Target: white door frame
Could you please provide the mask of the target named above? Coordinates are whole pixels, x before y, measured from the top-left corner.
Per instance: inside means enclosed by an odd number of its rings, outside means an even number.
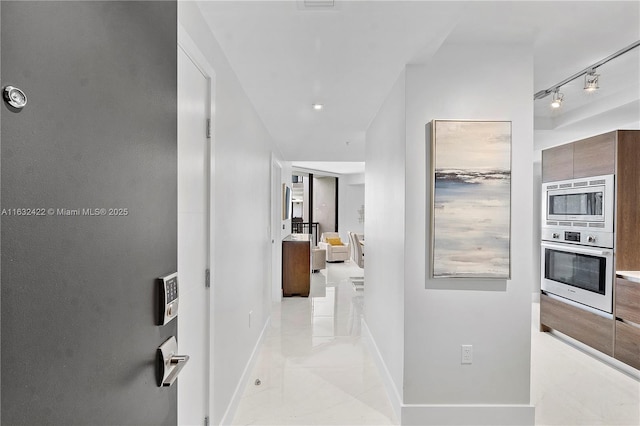
[[[178,46],[187,55],[208,81],[208,91],[209,99],[207,115],[210,121],[208,152],[208,197],[209,219],[208,226],[209,230],[208,247],[208,268],[210,272],[210,281],[208,311],[208,327],[209,333],[208,352],[209,366],[208,371],[202,373],[208,375],[208,393],[206,397],[208,402],[207,413],[209,419],[212,415],[214,406],[213,401],[213,365],[212,361],[214,334],[213,319],[215,318],[213,301],[214,273],[215,263],[214,242],[214,223],[215,211],[214,194],[215,134],[214,130],[215,122],[215,71],[197,45],[185,29],[182,24],[178,23]]]
[[[271,184],[270,196],[271,200],[270,221],[272,250],[271,275],[270,279],[271,283],[272,302],[281,302],[282,297],[281,284],[281,261],[282,255],[281,251],[282,231],[283,221],[281,220],[282,196],[282,176],[283,168],[282,164],[277,158],[273,152],[271,158],[270,176]],[[280,173],[274,173],[274,169],[279,169]]]

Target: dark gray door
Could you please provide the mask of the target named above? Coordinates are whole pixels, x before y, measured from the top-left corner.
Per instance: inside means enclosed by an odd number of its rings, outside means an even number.
[[[176,330],[176,320],[163,327],[155,326],[155,278],[177,270],[176,229],[177,178],[176,173],[176,3],[172,1],[146,2],[1,2],[1,86],[9,84],[24,89],[29,104],[19,113],[2,104],[1,157],[1,367],[1,424],[110,425],[176,425],[176,388],[157,388],[154,361],[156,348]]]

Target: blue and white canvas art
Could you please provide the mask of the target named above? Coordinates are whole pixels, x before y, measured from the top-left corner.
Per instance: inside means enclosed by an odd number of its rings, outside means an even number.
[[[511,174],[511,121],[469,121],[433,120],[432,125],[432,165],[434,185],[432,199],[432,278],[475,278],[510,279],[510,226]]]

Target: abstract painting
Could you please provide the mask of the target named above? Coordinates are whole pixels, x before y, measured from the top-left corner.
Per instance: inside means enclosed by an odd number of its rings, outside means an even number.
[[[431,122],[432,206],[432,251],[431,274],[432,278],[473,278],[510,279],[511,151],[511,121],[473,121],[435,120]]]
[[[283,188],[283,192],[282,201],[283,202],[282,209],[282,220],[286,220],[291,219],[292,206],[291,199],[291,188],[286,184],[282,184]]]

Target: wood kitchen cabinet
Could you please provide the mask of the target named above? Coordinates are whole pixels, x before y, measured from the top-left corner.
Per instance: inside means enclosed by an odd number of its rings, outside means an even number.
[[[615,173],[615,147],[617,131],[608,133],[581,140],[581,141],[573,143],[573,178],[581,178],[595,176],[606,175]]]
[[[614,357],[619,360],[640,370],[640,283],[636,283],[622,278],[616,278],[615,301],[615,316],[616,316]]]
[[[548,182],[611,174],[615,174],[616,162],[616,141],[619,131],[615,131],[552,148],[542,151],[542,182]]]
[[[296,295],[308,297],[310,290],[311,263],[310,236],[307,234],[293,234],[282,240],[282,290],[285,297]]]
[[[542,151],[542,182],[549,182],[615,174],[615,256],[614,271],[640,271],[640,130],[618,130]],[[614,286],[614,319],[608,319],[553,299],[543,293],[540,302],[540,331],[557,330],[635,368],[640,369],[640,284],[618,277]]]
[[[617,271],[623,271],[640,270],[640,131],[630,131],[618,131],[617,143],[616,200],[616,216],[615,220],[616,248],[615,266]]]
[[[574,147],[572,143],[556,147],[547,149],[542,152],[542,178],[543,182],[550,182],[571,179],[573,178],[573,157]]]
[[[545,331],[556,330],[569,336],[610,356],[613,356],[614,332],[614,321],[554,299],[544,294],[541,294],[540,307],[540,330]]]

